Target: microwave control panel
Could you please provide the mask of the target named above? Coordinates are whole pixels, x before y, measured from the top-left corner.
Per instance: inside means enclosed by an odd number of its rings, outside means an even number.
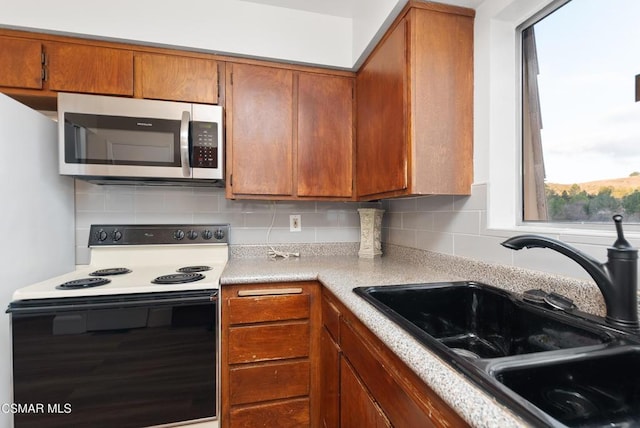
[[[191,124],[191,141],[192,145],[191,160],[191,166],[201,168],[218,168],[218,123],[209,122],[193,121]]]

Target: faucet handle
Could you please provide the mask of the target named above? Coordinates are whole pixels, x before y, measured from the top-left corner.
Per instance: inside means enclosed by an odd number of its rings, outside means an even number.
[[[631,245],[624,237],[622,226],[622,222],[623,216],[619,214],[615,214],[613,218],[615,224],[617,235],[617,240],[613,243],[613,248],[623,250],[630,249],[634,249]]]

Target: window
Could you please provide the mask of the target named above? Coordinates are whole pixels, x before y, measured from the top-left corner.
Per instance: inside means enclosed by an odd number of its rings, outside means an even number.
[[[640,69],[640,4],[637,0],[617,0],[613,2],[598,0],[564,0],[552,4],[544,13],[521,26],[522,78],[522,122],[523,220],[543,222],[575,222],[586,223],[609,222],[614,213],[623,213],[626,223],[640,223],[640,104],[637,100]]]

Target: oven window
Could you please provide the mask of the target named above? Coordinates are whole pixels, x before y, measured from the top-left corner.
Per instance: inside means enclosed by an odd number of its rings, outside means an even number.
[[[216,417],[216,364],[217,360],[216,303],[209,302],[196,304],[189,303],[118,308],[65,311],[35,315],[12,315],[14,392],[14,403],[23,406],[34,405],[32,411],[14,413],[16,427],[137,427]]]
[[[65,113],[65,158],[67,163],[122,165],[165,166],[173,167],[180,166],[179,142],[180,132],[180,121],[174,120],[122,117]]]

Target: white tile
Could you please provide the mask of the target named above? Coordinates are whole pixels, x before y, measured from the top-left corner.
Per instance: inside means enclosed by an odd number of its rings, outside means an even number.
[[[420,211],[432,212],[437,211],[445,211],[449,212],[454,210],[454,197],[447,195],[439,195],[437,196],[430,196],[420,197],[417,201],[417,210]]]
[[[464,257],[470,258],[487,262],[505,264],[509,265],[512,261],[512,256],[511,251],[501,246],[500,243],[504,239],[485,236],[475,235],[456,234],[454,237],[454,255]]]
[[[433,225],[434,219],[433,213],[429,212],[411,212],[407,213],[402,213],[402,229],[428,230],[433,230]]]
[[[452,255],[453,253],[454,235],[449,233],[445,233],[429,231],[417,231],[417,248],[430,251]]]
[[[329,243],[332,242],[360,242],[360,228],[317,228],[316,231],[316,235],[315,242]]]
[[[475,234],[479,234],[480,230],[480,212],[471,212],[458,212],[454,213],[438,212],[433,212],[433,230],[435,231],[452,233]]]
[[[475,210],[487,210],[487,188],[486,184],[475,184],[471,188],[472,192],[471,196],[454,196],[453,200],[454,204],[454,211]]]

